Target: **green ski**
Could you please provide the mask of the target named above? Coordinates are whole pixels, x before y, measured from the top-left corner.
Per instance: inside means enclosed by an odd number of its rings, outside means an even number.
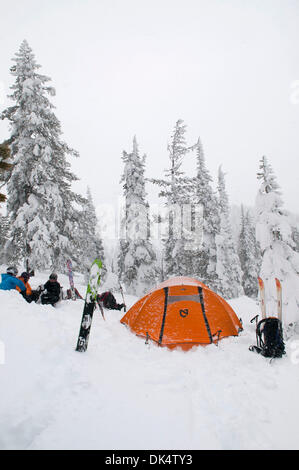
[[[92,320],[93,315],[96,304],[96,300],[101,277],[102,263],[100,259],[95,259],[91,266],[88,284],[86,294],[85,301],[78,339],[76,349],[78,351],[83,352],[87,350],[90,331]]]

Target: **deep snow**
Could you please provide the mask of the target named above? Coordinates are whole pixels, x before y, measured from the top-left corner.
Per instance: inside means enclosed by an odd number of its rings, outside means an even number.
[[[222,340],[218,346],[196,347],[187,352],[160,348],[137,337],[119,322],[123,312],[105,310],[106,322],[96,310],[87,353],[78,353],[75,349],[83,308],[82,300],[61,302],[57,307],[29,304],[15,291],[0,291],[0,449],[172,449],[298,449],[299,395],[299,364],[294,359],[294,337],[286,342],[287,354],[284,358],[271,361],[249,351],[248,347],[255,342],[255,327],[249,321],[259,310],[258,304],[246,296],[229,302],[244,322],[244,330],[239,336]],[[39,273],[30,281],[33,288],[47,280],[47,273]],[[85,289],[83,279],[75,274],[75,284],[83,296]],[[60,274],[59,279],[64,288],[68,287],[67,277]],[[132,305],[137,299],[126,295],[127,305]],[[121,303],[121,294],[115,293],[117,299]]]

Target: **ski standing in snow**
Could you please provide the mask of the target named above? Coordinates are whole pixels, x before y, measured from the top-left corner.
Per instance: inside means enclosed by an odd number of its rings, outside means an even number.
[[[67,263],[68,273],[70,285],[70,289],[67,289],[66,299],[76,300],[78,298],[83,300],[82,296],[80,294],[74,284],[73,273],[72,268],[72,264],[71,260],[68,260]]]
[[[85,301],[78,339],[76,349],[78,351],[83,352],[87,350],[90,332],[94,310],[95,309],[98,290],[101,278],[102,267],[102,263],[100,259],[95,259],[91,267],[89,279],[86,294]]]

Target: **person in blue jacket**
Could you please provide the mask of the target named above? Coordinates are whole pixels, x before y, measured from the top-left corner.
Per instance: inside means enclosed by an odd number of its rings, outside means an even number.
[[[17,285],[20,289],[22,291],[20,292],[25,294],[26,290],[26,286],[25,285],[20,279],[16,278],[18,271],[15,266],[11,266],[7,268],[7,272],[6,274],[2,274],[2,279],[0,285],[0,290],[11,290],[16,289]]]

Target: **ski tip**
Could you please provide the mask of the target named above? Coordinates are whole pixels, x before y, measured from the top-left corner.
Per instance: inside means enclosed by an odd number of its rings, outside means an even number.
[[[97,258],[93,261],[92,265],[96,265],[95,264],[101,267],[102,267],[102,261],[98,258]]]

